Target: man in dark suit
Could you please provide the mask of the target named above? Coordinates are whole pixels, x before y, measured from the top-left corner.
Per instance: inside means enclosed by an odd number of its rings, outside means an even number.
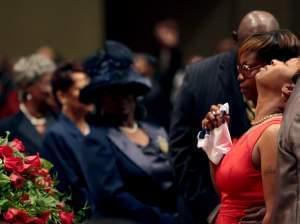
[[[299,203],[300,199],[299,190],[300,189],[299,182],[299,172],[300,150],[300,106],[299,108],[300,100],[300,81],[299,77],[300,67],[300,63],[299,59],[292,59],[298,61],[298,71],[294,77],[296,85],[289,99],[285,108],[284,117],[279,136],[278,166],[278,183],[279,183],[275,197],[277,203],[275,207],[274,215],[272,224],[295,224],[300,222],[300,214]]]
[[[229,127],[232,137],[239,137],[250,127],[250,123],[246,113],[246,104],[240,91],[239,86],[236,67],[237,63],[237,59],[236,50],[216,55],[198,63],[193,64],[186,69],[186,76],[177,102],[174,109],[171,125],[170,135],[171,157],[175,170],[181,202],[178,209],[180,214],[180,223],[207,223],[206,218],[212,210],[218,203],[218,197],[211,182],[209,170],[208,160],[204,152],[196,148],[196,134],[201,128],[201,121],[209,110],[211,105],[228,102],[230,106],[230,110],[231,122]],[[241,21],[237,33],[237,42],[241,42],[252,34],[259,32],[264,32],[279,29],[278,23],[272,14],[264,11],[252,11],[245,16]]]

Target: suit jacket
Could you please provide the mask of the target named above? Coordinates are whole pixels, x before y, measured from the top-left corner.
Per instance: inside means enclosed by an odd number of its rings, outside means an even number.
[[[85,139],[90,135],[84,136],[71,120],[64,115],[62,113],[56,122],[47,130],[43,143],[43,151],[42,156],[51,162],[54,166],[51,171],[56,174],[59,182],[58,189],[64,192],[71,193],[72,197],[72,202],[75,209],[79,209],[83,207],[85,203],[88,203],[92,213],[95,210],[94,203],[87,189],[87,185],[83,176],[82,170],[80,165],[82,158],[81,159],[82,154],[79,150],[87,150],[82,146]],[[94,128],[91,126],[90,134],[94,132]]]
[[[86,139],[85,150],[82,156],[85,161],[81,161],[88,188],[96,202],[98,211],[102,216],[126,218],[137,221],[139,223],[151,224],[155,223],[160,224],[167,224],[175,222],[174,216],[175,204],[175,194],[173,186],[173,181],[172,170],[165,154],[158,151],[151,151],[143,153],[142,149],[132,142],[116,128],[99,128],[97,133],[93,133],[93,137]],[[140,123],[141,126],[157,146],[158,150],[162,142],[166,143],[166,135],[164,131],[144,123]]]
[[[300,80],[299,77],[295,88],[289,99],[286,106],[279,136],[278,172],[278,188],[275,197],[275,209],[273,219],[273,224],[295,224],[300,223],[300,183],[300,175],[299,173],[300,169],[299,165],[300,159],[300,137],[299,139],[300,131]]]
[[[239,137],[251,126],[246,114],[245,105],[240,92],[236,69],[236,51],[230,51],[209,58],[201,62],[190,65],[186,70],[186,74],[184,82],[173,112],[170,133],[171,158],[175,169],[177,183],[183,202],[184,206],[179,208],[180,215],[182,218],[182,223],[206,223],[206,218],[211,211],[218,203],[218,198],[213,188],[210,177],[208,160],[205,154],[202,150],[196,148],[196,137],[197,133],[201,128],[201,122],[210,108],[211,104],[218,104],[228,102],[230,106],[230,110],[231,122],[229,126],[232,137]]]
[[[37,132],[35,128],[21,111],[19,111],[19,112],[12,116],[8,118],[4,119],[0,121],[0,135],[4,135],[6,131],[10,131],[10,139],[15,138],[21,139],[27,151],[29,154],[33,154],[39,152],[41,153],[43,149],[42,150],[42,145],[43,137]],[[47,128],[53,124],[55,120],[55,116],[49,115],[45,118],[47,119],[46,128]]]

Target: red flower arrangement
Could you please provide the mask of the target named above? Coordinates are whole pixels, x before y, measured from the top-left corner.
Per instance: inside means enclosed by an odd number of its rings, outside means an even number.
[[[30,156],[25,156],[25,148],[22,142],[18,138],[8,143],[8,135],[4,138],[0,138],[0,215],[2,216],[2,220],[8,223],[19,224],[68,224],[79,223],[84,213],[83,210],[79,212],[76,218],[75,217],[71,207],[65,202],[71,198],[65,196],[55,188],[55,181],[51,176],[49,171],[52,167],[51,163],[39,157],[39,154]]]

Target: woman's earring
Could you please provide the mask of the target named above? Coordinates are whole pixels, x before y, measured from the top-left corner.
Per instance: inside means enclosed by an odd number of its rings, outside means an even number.
[[[32,100],[32,96],[29,92],[26,96],[26,100],[28,101]]]

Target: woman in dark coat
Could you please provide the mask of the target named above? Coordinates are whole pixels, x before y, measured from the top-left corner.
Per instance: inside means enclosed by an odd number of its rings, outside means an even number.
[[[53,172],[56,173],[59,183],[59,190],[73,194],[72,195],[73,206],[78,209],[84,206],[85,202],[89,204],[91,209],[93,209],[93,204],[88,192],[80,167],[80,156],[79,151],[82,150],[82,146],[84,139],[90,135],[94,130],[85,120],[85,116],[92,110],[92,105],[87,105],[80,102],[79,99],[80,90],[89,83],[89,76],[83,72],[83,68],[78,64],[74,63],[67,63],[61,65],[54,73],[51,81],[53,93],[58,103],[61,107],[61,112],[58,119],[47,131],[44,139],[42,156],[49,160],[54,165]]]
[[[173,182],[173,173],[167,157],[168,146],[166,132],[161,128],[137,120],[135,115],[137,97],[145,94],[150,88],[149,81],[136,73],[131,69],[132,59],[132,53],[127,47],[115,42],[107,42],[104,50],[89,58],[85,64],[86,71],[92,78],[91,82],[81,93],[82,100],[86,102],[97,102],[99,109],[98,113],[101,118],[101,126],[90,137],[85,139],[85,150],[81,150],[82,154],[82,170],[88,185],[88,189],[94,199],[100,215],[111,217],[126,218],[140,223],[163,224],[175,223],[175,215],[176,199]]]

